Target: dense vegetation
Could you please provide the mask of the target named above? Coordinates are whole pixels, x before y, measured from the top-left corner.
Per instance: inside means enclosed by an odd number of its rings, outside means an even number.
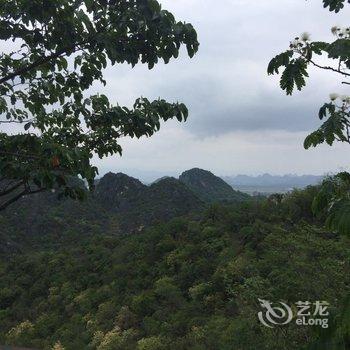
[[[274,196],[269,199],[228,205],[213,205],[197,220],[182,218],[150,228],[137,235],[115,236],[112,227],[102,233],[94,218],[76,216],[70,225],[59,233],[50,228],[32,237],[31,243],[19,244],[20,253],[2,255],[0,271],[0,343],[4,343],[35,347],[39,349],[51,349],[56,343],[56,349],[140,349],[144,350],[171,349],[225,350],[238,349],[301,349],[315,343],[325,330],[291,324],[270,329],[260,324],[257,317],[259,309],[258,298],[292,303],[301,300],[327,300],[331,305],[331,317],[336,321],[341,315],[343,300],[349,291],[350,285],[349,261],[350,243],[348,238],[326,230],[313,216],[310,208],[317,189],[312,187],[302,191],[296,191],[284,198]],[[335,349],[346,349],[349,339],[346,329],[337,332],[334,339]],[[326,349],[333,349],[328,342]]]
[[[309,76],[308,69],[312,67],[333,73],[338,78],[338,82],[344,85],[350,85],[348,80],[350,76],[350,27],[333,26],[330,30],[334,37],[332,42],[312,41],[309,33],[305,32],[290,42],[289,49],[275,56],[268,65],[268,75],[279,74],[283,70],[280,77],[280,86],[288,95],[292,95],[295,89],[302,90],[306,85],[306,81]],[[306,137],[304,144],[305,150],[324,144],[331,146],[338,142],[350,144],[350,96],[331,93],[327,102],[319,109],[318,118],[322,123],[319,128]],[[326,179],[323,184],[319,195],[314,202],[314,213],[328,213],[326,224],[329,229],[334,229],[344,234],[350,235],[350,172],[341,172],[332,179]],[[323,7],[337,13],[350,4],[350,0],[323,0]]]
[[[225,201],[235,202],[250,199],[248,195],[234,190],[222,180],[213,174],[203,170],[197,177],[196,182],[205,183],[207,187],[213,189],[201,200],[204,187],[194,191],[185,184],[177,179],[169,177],[162,178],[149,186],[144,185],[139,180],[122,173],[115,174],[109,173],[102,177],[96,185],[94,193],[89,195],[84,202],[68,200],[58,201],[56,193],[42,193],[27,197],[16,203],[16,206],[8,208],[4,215],[0,215],[4,228],[0,235],[10,237],[15,230],[19,231],[25,236],[31,236],[43,231],[47,233],[48,229],[58,233],[64,231],[66,227],[72,228],[78,225],[75,217],[81,217],[94,222],[102,231],[112,229],[114,233],[128,233],[137,232],[151,225],[164,222],[174,217],[194,215],[195,216],[217,197],[216,194],[220,192]],[[4,244],[0,243],[0,251]],[[82,182],[74,181],[83,186]],[[222,182],[225,186],[222,192]],[[8,249],[8,245],[2,249]],[[21,221],[18,216],[22,216]]]

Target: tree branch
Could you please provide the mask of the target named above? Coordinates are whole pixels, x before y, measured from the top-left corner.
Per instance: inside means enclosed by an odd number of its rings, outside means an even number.
[[[14,72],[11,73],[2,78],[0,78],[0,84],[1,84],[16,77],[17,76],[22,74],[26,72],[43,64],[47,63],[51,60],[57,58],[63,54],[67,53],[69,51],[74,50],[78,48],[78,51],[83,50],[84,50],[83,45],[89,43],[89,40],[84,40],[84,41],[80,43],[76,43],[72,45],[62,49],[48,56],[42,58],[35,61],[31,64],[25,67],[23,67]],[[119,38],[118,40],[121,42],[127,42],[128,38]]]
[[[10,188],[7,189],[0,192],[0,197],[3,196],[4,196],[10,193],[18,188],[24,184],[23,181],[20,181],[20,182]]]
[[[43,64],[47,63],[51,60],[57,58],[68,51],[72,50],[73,49],[78,45],[76,44],[73,45],[65,48],[58,51],[57,52],[50,55],[42,58],[35,61],[31,64],[27,66],[21,68],[16,71],[11,73],[4,77],[0,79],[0,84],[1,84],[16,77],[17,76],[22,74],[26,72]]]
[[[24,190],[18,194],[10,199],[6,201],[5,202],[0,204],[0,211],[4,210],[5,209],[11,204],[20,199],[26,192],[26,190]]]
[[[12,152],[0,151],[0,157],[1,155],[8,156],[12,156],[25,158],[34,159],[40,159],[40,157],[35,155],[19,154],[21,153]]]
[[[310,59],[308,59],[309,62],[318,68],[326,70],[329,70],[345,76],[349,76],[350,78],[350,73],[347,73],[338,69],[328,66],[322,66],[318,64],[314,61]]]
[[[4,210],[5,209],[13,203],[20,199],[22,197],[26,195],[30,195],[46,191],[46,188],[42,188],[37,190],[31,191],[27,189],[25,189],[6,201],[0,204],[0,211]]]
[[[17,120],[8,120],[4,121],[0,120],[0,124],[11,123],[18,123],[20,124],[33,121],[33,119],[28,119],[30,120],[25,120],[21,121]]]

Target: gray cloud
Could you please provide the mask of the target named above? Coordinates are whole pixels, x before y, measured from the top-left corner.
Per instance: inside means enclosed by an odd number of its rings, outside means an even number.
[[[151,99],[161,97],[171,101],[184,101],[190,109],[190,117],[187,123],[182,124],[171,122],[162,126],[161,132],[150,139],[132,140],[123,140],[124,152],[122,159],[111,157],[102,161],[96,160],[102,171],[132,169],[147,171],[175,174],[178,170],[194,166],[199,166],[215,170],[218,174],[273,172],[277,173],[304,172],[320,173],[335,170],[348,165],[348,150],[341,146],[331,149],[325,147],[307,152],[302,149],[303,138],[320,123],[317,117],[318,107],[327,99],[330,92],[346,93],[348,89],[340,84],[333,74],[311,70],[307,88],[288,98],[279,88],[277,77],[268,77],[266,71],[267,64],[274,55],[286,49],[290,40],[304,31],[310,32],[315,40],[331,40],[330,27],[334,25],[348,25],[349,9],[337,15],[322,9],[322,1],[282,0],[261,0],[257,1],[239,0],[160,0],[164,7],[173,12],[178,19],[193,23],[198,31],[201,44],[200,51],[193,59],[189,59],[183,51],[179,59],[167,65],[161,63],[150,71],[144,66],[138,66],[133,69],[127,66],[107,67],[105,74],[107,87],[96,85],[90,92],[106,93],[113,102],[130,106],[140,95]],[[325,155],[329,156],[331,161],[325,162]]]
[[[127,67],[111,68],[107,70],[108,94],[117,101],[129,104],[140,95],[153,98],[160,96],[168,99],[184,101],[190,108],[191,116],[185,127],[197,136],[221,134],[239,130],[257,130],[266,129],[296,131],[308,131],[317,126],[317,108],[327,99],[330,92],[344,89],[322,72],[313,71],[307,88],[293,97],[287,97],[280,91],[277,77],[268,77],[266,71],[267,64],[274,55],[286,49],[290,40],[303,31],[308,30],[315,39],[331,39],[330,28],[334,23],[345,22],[346,14],[334,15],[323,9],[321,2],[306,2],[298,0],[283,0],[283,7],[280,0],[261,0],[255,3],[244,0],[223,0],[214,2],[210,0],[173,1],[163,0],[163,6],[173,11],[179,19],[187,20],[193,23],[198,31],[201,43],[200,51],[193,60],[189,60],[184,52],[179,59],[166,66],[162,63],[152,71],[140,66],[133,70]]]
[[[330,28],[335,24],[348,25],[348,11],[335,15],[323,9],[321,1],[282,0],[261,0],[257,1],[237,0],[162,0],[164,7],[172,11],[179,19],[192,22],[198,31],[201,46],[198,54],[191,60],[183,53],[179,59],[167,65],[160,64],[151,71],[142,66],[131,69],[127,67],[111,68],[107,71],[108,93],[111,98],[122,103],[129,104],[140,95],[152,98],[162,97],[171,101],[178,100],[185,102],[190,110],[190,118],[185,124],[167,123],[160,132],[149,140],[145,139],[135,141],[125,140],[123,144],[125,151],[122,159],[111,158],[98,163],[104,169],[140,169],[144,171],[159,171],[172,174],[189,167],[196,166],[212,169],[220,174],[269,172],[276,173],[320,173],[338,170],[348,165],[347,148],[339,145],[335,148],[323,147],[306,152],[302,146],[303,138],[320,123],[317,117],[318,109],[333,91],[341,93],[346,90],[332,74],[311,70],[307,88],[288,98],[279,88],[278,77],[268,77],[266,70],[269,60],[276,54],[286,49],[290,40],[304,31],[310,32],[315,40],[331,40]]]

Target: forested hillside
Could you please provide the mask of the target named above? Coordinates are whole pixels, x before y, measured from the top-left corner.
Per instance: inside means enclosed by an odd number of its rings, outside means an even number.
[[[204,201],[209,202],[227,201],[228,202],[246,200],[250,197],[248,195],[238,191],[233,190],[233,188],[222,179],[216,176],[209,171],[197,168],[192,169],[184,172],[180,175],[179,180],[183,183],[190,189],[200,198]]]
[[[331,318],[336,321],[340,316],[344,299],[350,288],[350,272],[349,265],[350,243],[348,238],[322,228],[322,218],[319,222],[313,217],[310,206],[317,189],[311,187],[303,191],[297,191],[287,196],[227,205],[213,204],[196,218],[181,218],[149,228],[133,235],[116,235],[113,227],[104,225],[114,217],[110,210],[103,213],[101,221],[94,216],[84,217],[73,214],[65,218],[66,224],[58,223],[60,230],[54,231],[53,212],[44,219],[52,224],[40,227],[40,235],[35,235],[22,246],[21,230],[13,230],[12,239],[18,244],[17,253],[9,251],[2,255],[0,273],[0,343],[50,350],[56,343],[56,349],[137,350],[195,349],[199,350],[266,349],[301,349],[311,347],[321,332],[330,331],[315,327],[301,327],[293,323],[271,329],[264,326],[258,321],[259,298],[279,301],[282,295],[285,302],[291,304],[300,300],[327,300],[331,306]],[[333,343],[337,345],[336,349],[347,349],[345,330],[337,333]]]
[[[341,147],[350,145],[350,31],[347,14],[350,0],[288,1],[219,1],[100,0],[0,0],[0,349],[55,350],[350,350],[350,178],[347,149]],[[123,173],[100,175],[107,169],[139,169],[162,176],[169,170],[172,174],[188,165],[213,167],[220,173],[314,173],[328,176],[242,176],[222,178],[197,167],[183,172],[179,178],[163,177],[148,185]],[[279,76],[279,87],[289,96],[297,92],[301,100],[286,100],[272,89],[267,76]],[[296,145],[305,134],[304,149],[322,146],[307,155]],[[333,80],[323,79],[322,72],[332,73]],[[186,129],[177,124],[192,118]],[[317,130],[308,115],[317,117]],[[335,13],[327,18],[324,9]],[[309,90],[301,91],[312,80]],[[323,146],[337,146],[327,151]],[[300,33],[302,28],[314,31]]]
[[[210,174],[210,181],[206,181],[212,190],[204,197],[194,189],[182,181],[171,177],[166,177],[148,186],[144,185],[139,180],[122,173],[109,173],[103,176],[96,184],[95,191],[89,194],[86,200],[82,202],[66,199],[59,199],[59,193],[53,192],[40,193],[22,198],[15,206],[11,206],[4,212],[0,213],[0,221],[4,228],[0,233],[2,240],[0,244],[0,251],[15,248],[16,243],[10,239],[12,235],[22,235],[24,240],[34,235],[59,233],[66,228],[72,230],[75,226],[80,227],[88,222],[93,223],[95,228],[87,227],[85,232],[94,234],[98,227],[102,232],[109,230],[115,234],[127,234],[141,231],[145,228],[158,223],[164,223],[175,217],[179,217],[185,215],[195,217],[215,200],[220,201],[215,194],[222,191],[222,185],[226,190],[226,197],[222,196],[221,201],[232,202],[251,200],[249,196],[234,190],[222,180],[208,172],[201,170],[204,174]],[[83,183],[74,178],[74,181],[78,186],[83,187]],[[202,174],[198,174],[197,182],[202,181]]]

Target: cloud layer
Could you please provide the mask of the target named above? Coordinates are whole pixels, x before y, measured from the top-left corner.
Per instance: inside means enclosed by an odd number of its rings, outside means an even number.
[[[122,159],[114,158],[98,162],[102,171],[138,169],[144,171],[174,174],[189,167],[198,166],[214,170],[220,174],[248,173],[255,174],[264,172],[281,173],[321,173],[335,171],[348,166],[348,149],[342,145],[332,149],[326,146],[315,150],[305,151],[302,146],[303,138],[320,123],[317,117],[318,107],[327,99],[330,92],[336,91],[341,93],[346,91],[332,74],[312,70],[307,88],[291,97],[285,96],[278,86],[278,77],[267,77],[266,68],[269,60],[276,54],[287,48],[290,40],[304,31],[310,32],[315,40],[331,40],[330,27],[335,24],[346,25],[348,13],[332,14],[322,8],[322,1],[283,0],[263,0],[258,1],[236,0],[221,0],[215,2],[211,0],[162,0],[163,6],[171,11],[180,19],[193,23],[198,31],[201,45],[198,55],[190,61],[184,52],[180,59],[167,65],[160,64],[151,72],[145,67],[139,66],[132,70],[128,67],[112,67],[107,70],[108,94],[114,101],[130,105],[134,99],[141,95],[151,98],[163,97],[171,101],[178,100],[185,102],[190,110],[190,118],[186,124],[166,123],[159,134],[149,140],[123,141],[125,151]]]
[[[331,40],[330,28],[334,25],[348,25],[349,10],[339,14],[332,14],[322,8],[322,0],[305,1],[301,0],[261,0],[257,1],[239,0],[160,0],[164,7],[174,13],[177,19],[192,23],[198,31],[201,44],[198,55],[190,60],[184,51],[179,59],[167,65],[161,63],[150,71],[144,66],[138,66],[133,69],[125,65],[106,68],[107,87],[95,85],[92,91],[106,94],[115,103],[130,106],[137,97],[144,96],[151,99],[161,97],[171,101],[181,101],[186,103],[190,111],[189,121],[182,124],[172,122],[164,124],[160,133],[150,139],[132,140],[123,140],[124,155],[121,159],[117,156],[102,160],[95,160],[103,173],[107,171],[127,171],[134,168],[133,175],[147,171],[159,174],[175,174],[184,169],[196,166],[210,169],[222,175],[242,173],[256,174],[265,172],[278,173],[322,173],[346,168],[349,163],[347,147],[339,146],[334,148],[322,147],[316,150],[306,151],[302,148],[303,137],[319,125],[317,115],[318,107],[327,99],[330,92],[346,93],[347,89],[333,74],[311,70],[307,88],[289,98],[278,88],[278,77],[268,77],[266,72],[267,64],[272,57],[287,48],[290,40],[304,31],[310,32],[314,40]]]

